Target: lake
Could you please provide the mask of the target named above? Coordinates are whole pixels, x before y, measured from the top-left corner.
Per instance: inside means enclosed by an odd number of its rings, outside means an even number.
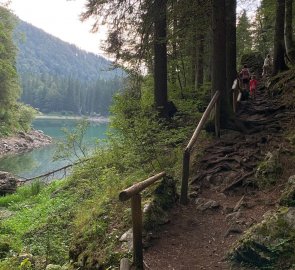
[[[10,172],[20,177],[27,178],[35,177],[62,167],[70,163],[68,160],[61,160],[53,161],[53,158],[56,148],[55,142],[53,144],[27,152],[15,155],[9,155],[0,159],[0,170]],[[38,130],[42,130],[46,134],[52,137],[54,142],[61,140],[65,137],[65,133],[61,130],[65,127],[69,130],[74,130],[79,120],[71,119],[46,119],[36,119],[33,123],[33,127]],[[108,123],[91,122],[83,138],[83,144],[86,144],[89,148],[94,147],[97,140],[105,138],[106,131],[108,127]],[[60,175],[56,177],[62,176]]]

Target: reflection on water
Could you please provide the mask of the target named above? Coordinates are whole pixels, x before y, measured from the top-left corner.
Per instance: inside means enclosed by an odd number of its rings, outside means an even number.
[[[54,144],[27,152],[15,155],[6,156],[0,160],[0,170],[7,171],[24,178],[29,178],[37,176],[62,167],[70,163],[64,160],[53,161],[53,157],[55,150],[55,144]],[[61,119],[63,120],[51,119],[37,119],[33,124],[34,128],[42,131],[46,134],[52,137],[54,141],[58,140],[63,138],[64,134],[61,129],[65,127],[70,130],[75,128],[78,120],[69,120]],[[107,123],[91,123],[83,139],[85,144],[94,146],[97,139],[105,138],[105,135],[107,127]]]

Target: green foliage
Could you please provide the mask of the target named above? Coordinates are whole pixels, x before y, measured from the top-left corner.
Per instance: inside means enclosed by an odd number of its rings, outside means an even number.
[[[62,140],[57,142],[57,147],[54,156],[54,160],[63,159],[71,161],[72,164],[76,159],[81,160],[81,159],[86,157],[87,153],[87,147],[83,142],[84,136],[86,131],[89,126],[90,122],[85,119],[81,119],[83,120],[78,121],[76,128],[72,130],[68,130],[67,128],[63,128],[62,131],[63,131],[65,136]]]
[[[272,185],[276,182],[282,172],[282,164],[280,163],[279,156],[279,151],[275,151],[274,153],[268,152],[265,157],[265,158],[258,166],[255,175],[257,179],[257,182],[258,186],[262,188],[271,186]]]
[[[30,106],[20,103],[19,102],[17,108],[18,116],[17,114],[18,121],[17,121],[22,130],[27,131],[31,128],[32,121],[33,121],[37,112],[35,109]]]
[[[251,25],[249,20],[247,16],[246,10],[244,10],[242,14],[238,19],[237,28],[237,63],[240,63],[242,55],[249,53],[252,49],[252,41],[251,30],[250,32]]]
[[[253,25],[254,29],[253,33],[254,43],[254,47],[256,51],[260,52],[263,56],[264,57],[272,51],[273,45],[274,28],[275,20],[275,9],[276,1],[274,1],[262,0],[260,6],[257,11],[255,19]]]
[[[19,270],[33,270],[32,265],[32,264],[28,258],[25,259],[20,263]]]

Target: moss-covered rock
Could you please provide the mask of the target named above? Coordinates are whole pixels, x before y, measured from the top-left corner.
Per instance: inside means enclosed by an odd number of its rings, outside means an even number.
[[[295,206],[295,175],[289,177],[287,186],[286,187],[282,193],[281,197],[280,198],[280,204],[283,206]]]
[[[154,191],[152,196],[151,201],[145,209],[144,212],[144,220],[143,225],[145,230],[147,231],[156,229],[157,226],[164,224],[168,221],[168,215],[166,211],[172,207],[175,203],[177,199],[176,182],[173,178],[166,176],[160,183]]]
[[[267,214],[262,222],[254,226],[246,232],[238,242],[233,247],[229,254],[229,258],[233,261],[242,264],[247,264],[253,267],[257,267],[260,269],[291,269],[295,262],[295,208],[292,207],[288,208],[280,208],[277,212]]]
[[[274,151],[273,153],[269,152],[266,155],[264,159],[258,166],[255,175],[257,179],[257,183],[259,187],[265,187],[274,184],[281,173],[282,171],[282,166],[279,159],[279,151]]]

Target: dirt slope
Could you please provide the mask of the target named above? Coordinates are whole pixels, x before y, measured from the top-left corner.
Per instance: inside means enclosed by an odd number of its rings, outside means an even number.
[[[204,154],[201,158],[194,161],[190,188],[191,192],[190,202],[188,206],[177,205],[170,213],[170,222],[162,227],[152,242],[152,246],[147,249],[144,254],[146,269],[158,270],[163,269],[187,270],[194,269],[235,269],[226,259],[227,252],[234,241],[249,227],[262,220],[263,214],[269,210],[274,209],[289,176],[295,174],[295,170],[290,159],[290,153],[295,152],[294,148],[286,138],[286,130],[295,126],[295,109],[285,105],[280,98],[269,96],[268,92],[260,90],[255,100],[250,100],[242,102],[238,116],[241,120],[248,120],[247,134],[231,131],[222,131],[222,136],[206,148]],[[255,173],[258,165],[268,156],[277,157],[279,163],[284,165],[283,169],[272,184],[258,181]]]

